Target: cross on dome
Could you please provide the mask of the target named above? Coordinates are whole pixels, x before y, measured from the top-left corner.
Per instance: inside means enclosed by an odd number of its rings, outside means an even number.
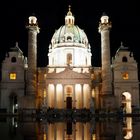
[[[72,16],[71,7],[71,5],[69,5],[69,9],[67,10],[69,10],[67,14],[68,16]]]

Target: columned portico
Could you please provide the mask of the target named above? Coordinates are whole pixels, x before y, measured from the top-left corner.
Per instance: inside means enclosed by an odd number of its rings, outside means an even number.
[[[89,84],[72,84],[74,85],[68,84],[49,84],[48,87],[48,97],[47,106],[51,108],[62,109],[68,109],[77,108],[75,109],[89,108],[90,106],[89,101],[90,103],[90,88]]]

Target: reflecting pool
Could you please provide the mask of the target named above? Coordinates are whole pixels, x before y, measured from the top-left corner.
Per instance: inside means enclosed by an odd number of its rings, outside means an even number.
[[[29,117],[27,118],[21,119],[17,117],[0,117],[0,140],[140,140],[140,118],[138,117],[133,118],[129,117],[125,117],[120,119],[112,118],[93,118],[89,121],[81,121],[77,120],[69,121],[70,120],[64,121],[56,121],[52,121],[44,119],[40,119],[38,120],[34,118]]]

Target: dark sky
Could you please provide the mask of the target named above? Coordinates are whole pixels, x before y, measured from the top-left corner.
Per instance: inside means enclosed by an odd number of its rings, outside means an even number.
[[[15,42],[17,41],[19,42],[19,46],[24,53],[25,56],[27,56],[27,42],[28,38],[27,31],[25,26],[28,21],[28,17],[34,12],[38,20],[39,26],[41,29],[38,35],[38,66],[46,66],[48,63],[47,56],[49,44],[55,30],[59,28],[60,26],[65,24],[64,19],[67,13],[68,9],[68,5],[71,5],[72,12],[75,17],[75,24],[85,31],[91,45],[92,53],[92,62],[94,66],[100,66],[100,58],[101,60],[100,51],[100,35],[98,32],[98,26],[100,18],[103,12],[107,14],[112,22],[112,28],[110,34],[111,52],[111,56],[113,56],[120,45],[121,40],[124,45],[130,48],[134,52],[134,56],[140,65],[139,49],[140,45],[139,46],[140,30],[140,11],[139,4],[134,1],[136,0],[127,1],[129,0],[118,0],[109,2],[108,0],[104,1],[98,0],[100,1],[84,0],[46,0],[40,1],[42,0],[34,1],[30,0],[26,1],[22,1],[18,0],[19,1],[13,1],[10,3],[6,1],[0,6],[4,8],[0,10],[0,23],[1,31],[0,29],[1,34],[0,41],[1,45],[0,50],[0,61],[3,61],[6,51],[11,47],[15,46]],[[7,8],[7,4],[9,5],[10,8]]]

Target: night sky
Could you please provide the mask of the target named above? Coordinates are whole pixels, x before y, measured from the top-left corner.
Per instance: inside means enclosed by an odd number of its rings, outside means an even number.
[[[48,57],[47,55],[48,51],[48,47],[50,43],[52,37],[56,29],[65,24],[64,18],[68,11],[68,5],[71,5],[71,10],[75,18],[75,24],[79,26],[80,28],[84,30],[87,35],[89,42],[91,46],[92,54],[92,66],[101,66],[100,45],[101,45],[100,40],[100,35],[98,32],[98,27],[101,15],[104,12],[109,16],[112,23],[112,28],[110,32],[110,38],[111,56],[114,56],[115,52],[119,48],[121,40],[123,42],[124,46],[128,47],[134,52],[134,56],[140,66],[139,48],[140,48],[139,42],[140,38],[140,11],[139,4],[135,2],[135,0],[131,1],[123,0],[118,0],[109,2],[107,1],[101,1],[101,0],[97,2],[90,0],[46,0],[40,1],[42,0],[34,1],[30,0],[21,2],[20,0],[16,2],[16,1],[9,3],[8,1],[9,8],[7,8],[7,1],[0,6],[4,8],[0,10],[0,25],[1,29],[0,31],[1,35],[0,40],[0,62],[4,59],[6,51],[8,51],[10,47],[14,47],[16,41],[19,42],[19,47],[23,52],[26,57],[27,55],[27,43],[28,37],[27,30],[25,27],[28,21],[28,17],[34,13],[38,19],[40,30],[40,34],[38,34],[38,65],[39,67],[43,66],[47,66],[48,62]]]

